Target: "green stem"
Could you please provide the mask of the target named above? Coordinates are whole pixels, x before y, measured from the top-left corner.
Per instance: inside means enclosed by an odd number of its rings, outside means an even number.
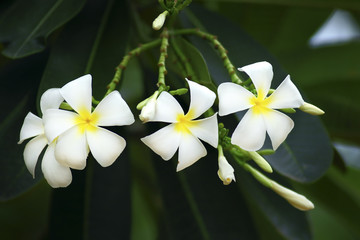
[[[176,6],[177,11],[179,11],[188,6],[192,1],[193,0],[184,0],[182,3]]]
[[[216,50],[218,50],[219,54],[223,61],[224,65],[227,70],[232,82],[239,84],[243,83],[242,82],[242,81],[236,73],[236,69],[228,57],[227,51],[221,43],[222,42],[218,41],[216,36],[202,31],[198,29],[181,29],[179,30],[175,30],[169,34],[178,35],[195,35],[200,37],[210,42]]]
[[[158,83],[157,83],[160,92],[166,89],[165,76],[167,73],[166,67],[165,65],[165,61],[167,57],[167,50],[169,45],[169,41],[168,40],[169,36],[167,28],[164,28],[164,29],[161,35],[160,58],[159,56],[159,59],[158,64],[159,70]]]
[[[162,8],[166,9],[164,10],[169,10],[167,6],[165,5],[164,0],[158,0],[158,1]]]
[[[143,44],[136,48],[132,50],[127,54],[116,68],[116,71],[112,80],[108,85],[107,87],[108,89],[105,95],[106,96],[107,95],[114,90],[120,81],[123,70],[127,67],[129,61],[133,56],[137,56],[144,51],[153,48],[157,46],[161,43],[161,39],[157,39],[155,40],[145,44]]]
[[[217,150],[218,148],[218,158],[221,158],[219,157],[224,156],[223,149],[221,144],[219,144]]]
[[[271,180],[254,168],[250,165],[241,160],[239,157],[233,155],[233,156],[235,160],[242,168],[248,172],[253,175],[253,176],[257,181],[263,185],[268,188],[271,188],[272,186]]]

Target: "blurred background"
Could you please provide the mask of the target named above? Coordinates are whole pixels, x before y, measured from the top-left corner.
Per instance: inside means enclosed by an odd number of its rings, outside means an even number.
[[[230,162],[235,168],[237,181],[225,187],[217,176],[217,151],[207,146],[208,155],[186,170],[176,174],[176,157],[166,162],[146,148],[139,139],[158,129],[158,125],[141,124],[139,120],[132,126],[111,129],[127,139],[127,149],[111,167],[101,168],[90,155],[86,171],[73,171],[73,182],[66,189],[52,189],[43,178],[39,159],[34,180],[25,167],[22,154],[25,144],[17,145],[20,129],[24,118],[29,111],[39,115],[39,98],[46,89],[60,86],[86,73],[93,74],[93,93],[96,98],[103,96],[117,66],[128,51],[157,38],[161,32],[151,29],[152,22],[163,10],[157,0],[74,0],[2,0],[0,4],[0,88],[1,97],[0,128],[0,239],[255,239],[360,239],[360,100],[360,2],[352,0],[225,0],[194,1],[169,22],[169,29],[198,28],[216,36],[228,51],[229,57],[236,68],[259,61],[268,61],[274,66],[274,89],[288,73],[307,101],[325,110],[325,115],[316,117],[297,112],[293,117],[296,126],[287,140],[274,155],[265,156],[276,172],[267,176],[304,195],[314,203],[315,209],[305,213],[293,208],[283,199],[257,182],[230,158]],[[139,113],[135,105],[156,91],[159,49],[155,48],[133,58],[123,74],[120,91],[136,117]],[[217,85],[230,79],[215,49],[206,40],[193,36],[182,36],[171,40],[182,39],[181,49],[188,57],[200,80]],[[172,88],[183,87],[182,76],[174,63],[168,60],[169,72],[167,79]],[[222,119],[231,132],[239,121],[232,117]],[[189,97],[185,94],[181,99],[186,106]]]

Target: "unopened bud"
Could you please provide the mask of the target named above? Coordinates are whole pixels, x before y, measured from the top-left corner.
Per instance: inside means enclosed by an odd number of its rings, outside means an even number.
[[[231,180],[235,181],[234,170],[233,168],[228,162],[224,156],[220,156],[218,159],[219,170],[217,172],[220,179],[222,180],[224,185],[228,185],[233,181]]]
[[[271,189],[274,191],[286,200],[294,207],[300,210],[305,211],[310,210],[314,208],[314,204],[304,196],[293,191],[280,185],[276,182],[275,181],[271,181],[272,185]]]
[[[166,16],[170,13],[167,11],[165,11],[162,13],[153,21],[152,26],[154,30],[158,30],[161,29],[165,22]]]
[[[256,152],[252,151],[249,151],[248,153],[250,157],[254,160],[255,163],[265,171],[270,173],[274,172],[273,171],[270,165],[261,155]]]
[[[154,98],[150,98],[147,102],[145,106],[143,107],[139,116],[140,120],[145,123],[153,119],[155,115],[156,109],[156,99]]]
[[[321,109],[312,104],[304,102],[304,104],[298,108],[302,111],[308,113],[312,115],[323,115],[325,112]]]

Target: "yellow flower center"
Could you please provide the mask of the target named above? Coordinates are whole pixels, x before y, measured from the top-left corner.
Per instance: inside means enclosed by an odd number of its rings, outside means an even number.
[[[189,110],[189,111],[186,115],[182,114],[178,114],[176,118],[177,123],[175,125],[175,130],[178,132],[184,133],[191,134],[190,128],[195,126],[197,123],[193,121],[192,120],[194,116],[194,114],[192,110]]]
[[[78,115],[75,119],[75,123],[78,127],[80,133],[82,134],[86,131],[95,131],[96,129],[97,123],[99,118],[98,114],[89,112],[89,111],[84,108],[78,111]]]
[[[265,114],[270,111],[270,108],[268,106],[270,103],[270,99],[268,98],[264,98],[264,94],[260,94],[256,97],[257,96],[253,96],[250,100],[250,104],[254,105],[253,106],[252,108],[255,114]]]

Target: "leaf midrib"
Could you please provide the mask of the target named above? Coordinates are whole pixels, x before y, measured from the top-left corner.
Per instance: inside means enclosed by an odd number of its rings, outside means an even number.
[[[53,6],[45,15],[43,18],[42,17],[36,27],[32,30],[28,36],[22,43],[18,49],[15,53],[14,56],[17,57],[26,44],[27,44],[44,24],[47,20],[60,5],[62,4],[63,0],[58,0]]]

